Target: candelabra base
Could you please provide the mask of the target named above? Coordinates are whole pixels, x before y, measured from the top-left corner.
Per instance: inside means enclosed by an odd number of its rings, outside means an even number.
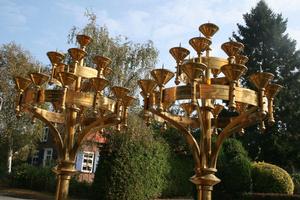
[[[214,174],[216,170],[214,169],[205,169],[204,171],[203,169],[202,175],[194,175],[194,176],[190,178],[190,181],[196,185],[197,189],[197,200],[212,200],[212,194],[213,186],[220,182],[221,180],[214,175]]]
[[[57,175],[57,186],[56,191],[55,200],[67,200],[68,198],[69,186],[71,177],[76,173],[75,167],[75,163],[73,161],[65,160],[64,160],[55,168],[53,170]]]

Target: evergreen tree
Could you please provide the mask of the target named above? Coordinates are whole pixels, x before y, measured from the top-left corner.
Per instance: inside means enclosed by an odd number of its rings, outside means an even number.
[[[284,19],[282,15],[274,13],[263,0],[261,0],[250,12],[244,15],[245,25],[238,24],[238,32],[233,34],[233,38],[245,45],[244,54],[249,57],[248,68],[248,75],[261,70],[275,74],[274,82],[284,85],[284,89],[281,91],[276,100],[275,113],[276,124],[272,127],[267,127],[266,134],[256,134],[257,131],[252,128],[247,131],[247,135],[243,139],[246,145],[252,158],[277,164],[288,169],[294,169],[288,167],[295,167],[300,168],[300,153],[298,145],[300,138],[300,124],[298,121],[300,118],[300,85],[299,81],[300,75],[299,71],[300,65],[300,53],[296,48],[296,41],[290,38],[286,32],[287,26],[287,19]],[[243,83],[253,88],[253,86],[246,79]]]

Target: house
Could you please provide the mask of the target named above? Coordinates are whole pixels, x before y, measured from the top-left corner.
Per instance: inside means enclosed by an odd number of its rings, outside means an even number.
[[[96,132],[89,135],[83,143],[81,147],[76,156],[76,161],[75,166],[79,173],[77,177],[79,181],[93,182],[94,177],[94,173],[95,173],[99,158],[99,146],[107,142],[105,138]],[[54,144],[53,137],[51,137],[51,132],[48,127],[44,127],[40,143],[38,145],[37,149],[32,156],[29,161],[32,165],[39,166],[43,166],[43,167],[51,165],[55,165],[57,157],[57,151]]]

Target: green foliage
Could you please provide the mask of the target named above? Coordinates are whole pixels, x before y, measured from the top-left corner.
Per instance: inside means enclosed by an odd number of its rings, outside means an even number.
[[[112,85],[116,85],[130,88],[132,94],[136,94],[138,86],[137,85],[137,80],[144,78],[145,75],[149,74],[149,71],[153,69],[155,65],[158,54],[157,50],[154,46],[152,41],[148,41],[144,43],[135,43],[131,41],[126,37],[120,35],[116,37],[111,37],[106,27],[102,27],[96,24],[96,15],[88,11],[87,10],[86,15],[89,21],[87,25],[82,29],[75,27],[74,26],[71,30],[68,38],[70,43],[75,43],[77,33],[89,35],[94,41],[86,48],[87,53],[86,62],[87,66],[93,67],[93,57],[97,55],[103,55],[109,57],[112,61],[110,66],[113,70],[112,75],[108,77]]]
[[[77,176],[73,176],[70,181],[69,190],[70,197],[71,196],[78,198],[80,197],[83,198],[90,198],[92,195],[91,184],[87,182],[81,182],[77,181]]]
[[[182,197],[191,196],[193,189],[195,186],[189,180],[189,179],[193,174],[193,164],[194,164],[191,156],[184,155],[180,155],[173,153],[172,152],[169,162],[170,171],[167,175],[166,180],[168,184],[167,183],[167,187],[163,192],[162,197]]]
[[[296,41],[290,38],[287,32],[287,20],[280,14],[274,13],[263,0],[260,0],[257,4],[250,12],[243,15],[245,24],[238,24],[238,32],[233,34],[233,38],[245,45],[244,54],[249,57],[247,76],[255,72],[259,71],[261,67],[264,71],[273,73],[275,76],[274,81],[284,86],[284,88],[279,94],[275,100],[275,114],[276,124],[272,127],[267,127],[266,134],[258,134],[256,128],[249,129],[242,139],[245,147],[248,151],[251,158],[255,160],[262,160],[273,163],[290,170],[294,168],[300,168],[300,158],[299,133],[300,125],[298,121],[300,117],[300,84],[299,80],[300,76],[300,52],[296,48]],[[244,80],[244,83],[253,88],[253,85]]]
[[[298,200],[300,199],[300,195],[289,195],[285,194],[269,193],[248,193],[232,194],[224,192],[220,193],[221,192],[214,192],[213,196],[213,200],[254,200]]]
[[[300,173],[295,173],[291,175],[292,177],[293,182],[295,187],[294,188],[294,193],[296,194],[300,194]]]
[[[283,169],[275,165],[274,165],[267,163],[261,162],[257,162],[259,163],[253,163],[252,167],[252,171],[253,191],[255,192],[276,193],[278,193],[293,194],[294,186],[293,182],[289,174]]]
[[[52,171],[52,167],[38,167],[25,163],[13,168],[12,172],[9,177],[9,184],[13,187],[24,188],[33,190],[38,191],[45,191],[53,193],[55,192],[56,184],[56,176]],[[76,176],[73,176],[70,182],[69,192],[72,196],[81,197],[85,198],[91,196],[91,184],[84,182],[78,182]]]
[[[109,148],[111,153],[106,155],[101,155],[98,168],[97,169],[93,186],[93,191],[95,191],[94,199],[113,200],[117,199],[119,200],[126,199],[135,200],[152,199],[155,197],[160,196],[167,186],[166,175],[170,169],[168,162],[170,151],[167,145],[162,141],[154,140],[152,131],[145,126],[140,118],[131,116],[129,122],[128,130],[121,133],[115,133],[111,135]]]
[[[163,193],[162,197],[170,197],[187,196],[191,196],[194,186],[188,179],[194,174],[194,170],[193,172],[194,166],[193,159],[191,155],[185,140],[181,133],[173,127],[169,127],[166,131],[161,131],[161,125],[157,124],[153,124],[153,128],[155,132],[155,138],[159,140],[162,139],[167,143],[170,148],[172,152],[169,159],[169,163],[170,170],[167,176],[168,187]]]
[[[251,164],[249,159],[247,153],[240,142],[235,139],[227,139],[224,143],[220,152],[218,160],[217,169],[218,169],[217,176],[221,179],[221,183],[216,185],[215,190],[220,191],[225,191],[229,193],[239,193],[246,192],[250,191],[251,185]]]
[[[3,170],[7,165],[7,155],[9,150],[11,149],[13,154],[13,159],[25,160],[30,150],[34,146],[35,142],[39,136],[36,134],[41,127],[39,123],[36,127],[30,123],[31,119],[28,115],[17,120],[14,110],[15,110],[15,99],[17,93],[13,79],[14,76],[19,76],[26,77],[28,73],[37,70],[40,64],[32,58],[30,54],[19,46],[14,43],[10,43],[8,44],[4,44],[0,46],[0,95],[4,100],[1,112],[0,113],[0,154],[1,158],[0,165],[0,173],[5,171]]]
[[[20,165],[12,170],[12,172],[10,176],[10,184],[14,187],[19,187],[31,189],[39,191],[49,191],[53,192],[55,189],[55,182],[56,184],[55,176],[52,172],[50,167],[36,167],[26,163],[21,165]]]

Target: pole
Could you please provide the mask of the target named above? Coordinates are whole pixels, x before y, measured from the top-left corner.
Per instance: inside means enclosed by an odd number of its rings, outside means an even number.
[[[13,151],[10,143],[9,145],[8,155],[7,164],[7,168],[8,166],[7,170],[8,174],[11,174],[12,164]]]
[[[71,177],[75,174],[76,170],[75,169],[75,163],[74,161],[64,160],[60,162],[56,170],[54,170],[57,175],[57,186],[56,191],[55,200],[66,200],[68,199],[69,187]]]
[[[4,101],[2,97],[0,97],[0,111],[1,111],[3,103],[3,101]]]
[[[68,196],[69,189],[69,185],[71,177],[71,175],[63,174],[63,173],[58,175],[57,185],[56,194],[56,198],[54,199],[59,200],[67,200]]]
[[[12,169],[12,165],[13,151],[13,141],[12,134],[9,130],[8,139],[8,150],[7,154],[8,152],[7,157],[8,155],[7,160],[7,173],[10,174],[11,174]]]

